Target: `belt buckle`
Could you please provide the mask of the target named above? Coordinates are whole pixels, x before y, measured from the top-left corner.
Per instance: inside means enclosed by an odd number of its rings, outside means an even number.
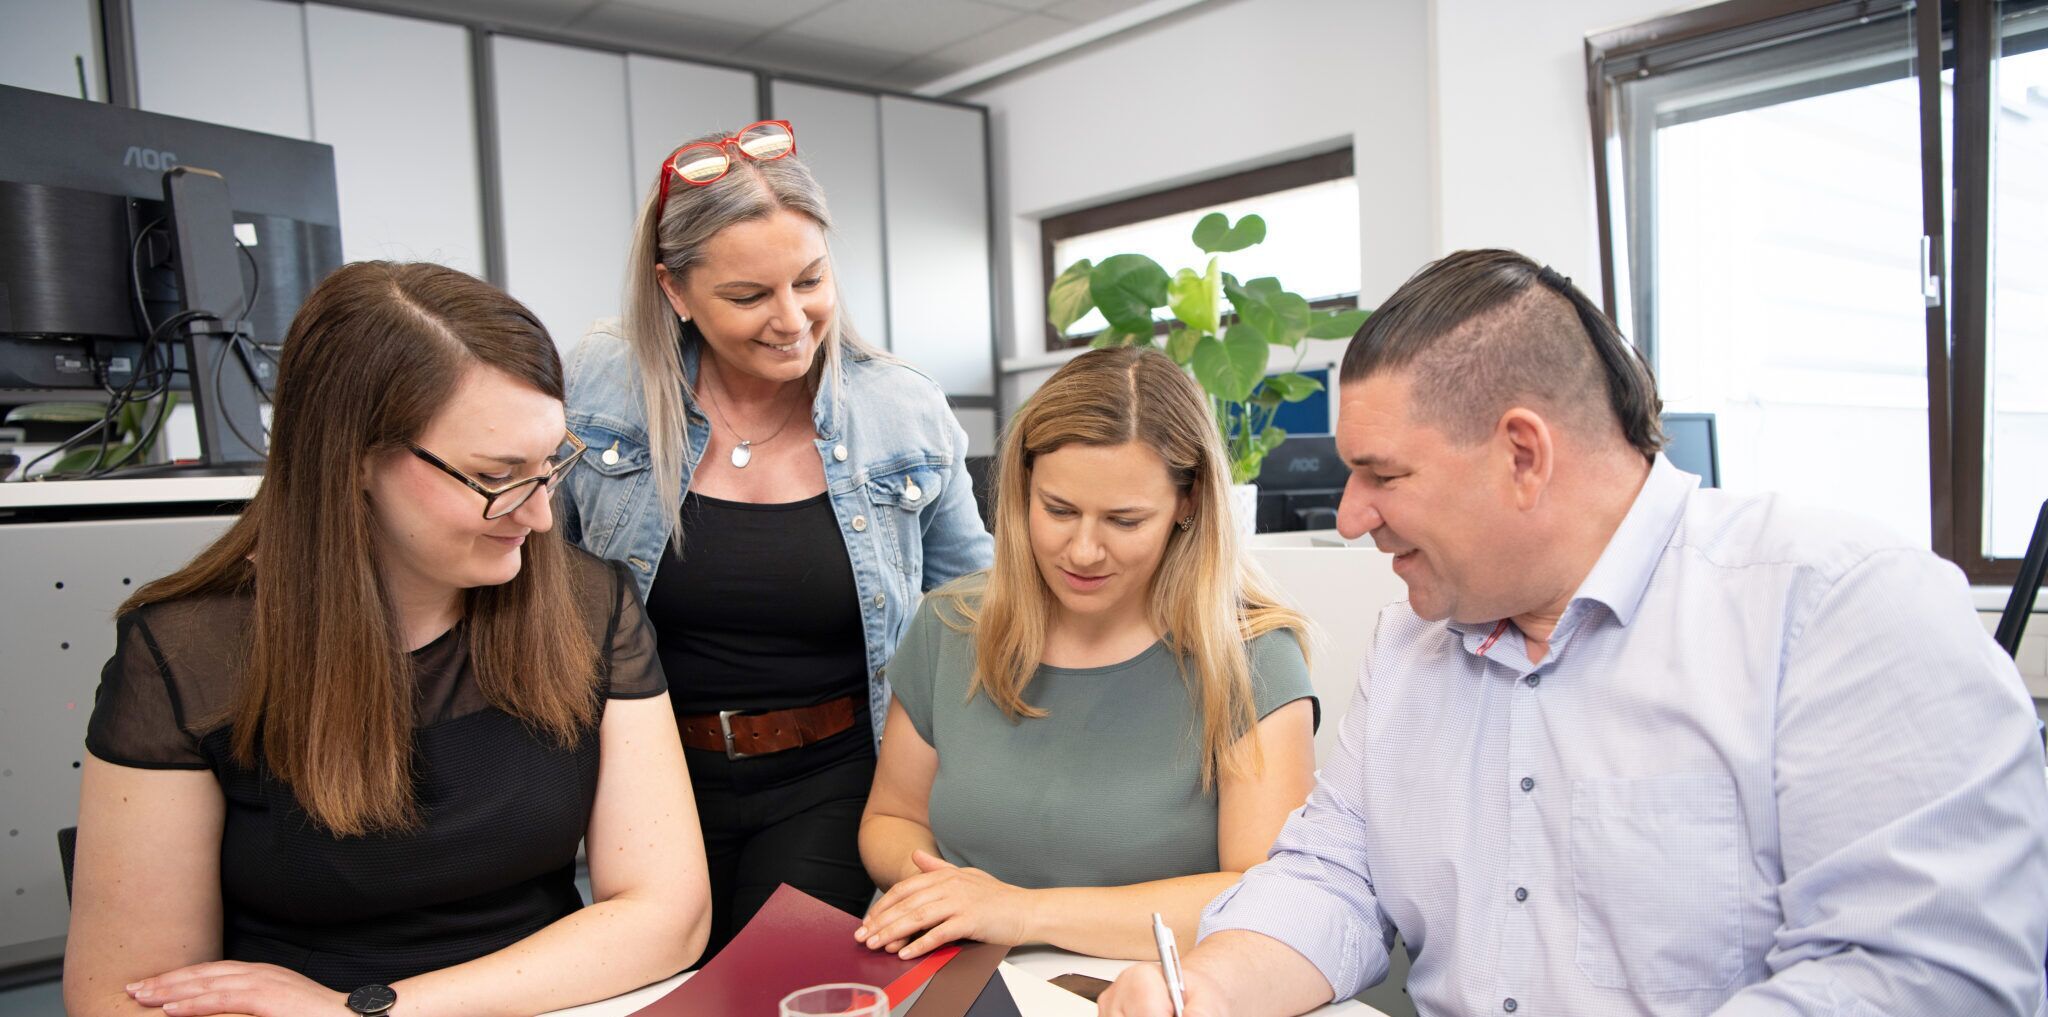
[[[729,722],[731,717],[742,715],[748,711],[732,710],[719,710],[718,715],[719,724],[723,738],[725,754],[729,761],[752,757],[758,754],[738,752],[734,746],[734,736]]]

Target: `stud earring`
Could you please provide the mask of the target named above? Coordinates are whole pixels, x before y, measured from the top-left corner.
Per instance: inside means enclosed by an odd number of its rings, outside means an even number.
[[[1184,532],[1191,531],[1195,516],[1191,515],[1178,521],[1177,526]]]

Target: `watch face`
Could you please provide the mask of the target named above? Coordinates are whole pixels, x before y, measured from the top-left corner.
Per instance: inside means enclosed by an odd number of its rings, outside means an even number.
[[[396,1004],[397,995],[393,989],[384,985],[367,985],[354,990],[348,998],[347,1003],[350,1010],[358,1014],[371,1015],[383,1014]]]

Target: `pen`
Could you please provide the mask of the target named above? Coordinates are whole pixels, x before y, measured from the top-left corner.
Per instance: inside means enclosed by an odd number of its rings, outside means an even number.
[[[1183,984],[1178,953],[1173,932],[1164,922],[1160,914],[1154,913],[1152,917],[1154,936],[1173,1007],[1174,1017],[1182,1017],[1184,1004],[1183,995]]]

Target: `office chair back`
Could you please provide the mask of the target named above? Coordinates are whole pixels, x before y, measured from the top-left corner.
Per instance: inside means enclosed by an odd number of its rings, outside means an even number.
[[[1995,633],[1995,639],[2010,656],[2016,656],[2027,621],[2036,601],[2036,596],[2043,579],[2044,567],[2048,567],[2048,501],[2044,501],[2017,577]]]
[[[74,858],[76,849],[77,827],[59,829],[57,837],[68,902],[72,892]]]

